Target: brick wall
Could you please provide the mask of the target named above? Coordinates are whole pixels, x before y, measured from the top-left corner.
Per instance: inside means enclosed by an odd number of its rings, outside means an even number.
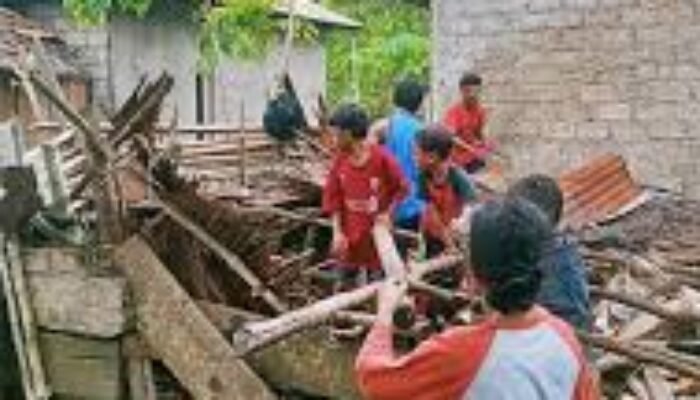
[[[635,174],[642,182],[684,192],[700,199],[700,36],[700,3],[694,0],[438,0],[434,4],[434,79],[437,109],[442,109],[457,96],[456,83],[464,69],[476,70],[485,77],[484,101],[490,110],[489,134],[497,137],[512,160],[513,176],[534,172],[557,173],[580,162],[589,156],[610,150],[620,153],[628,159]]]

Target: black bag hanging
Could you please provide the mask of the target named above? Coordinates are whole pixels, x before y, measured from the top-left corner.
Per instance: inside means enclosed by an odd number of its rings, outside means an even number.
[[[304,111],[294,89],[289,74],[284,74],[282,87],[279,93],[267,103],[263,119],[264,130],[271,136],[277,140],[282,141],[291,141],[297,136],[298,132],[307,127]]]

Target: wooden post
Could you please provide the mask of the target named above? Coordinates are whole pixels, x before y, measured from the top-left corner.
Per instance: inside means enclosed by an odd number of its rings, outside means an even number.
[[[239,133],[240,155],[240,183],[243,188],[247,188],[247,156],[246,143],[245,120],[245,102],[241,100],[240,109]]]

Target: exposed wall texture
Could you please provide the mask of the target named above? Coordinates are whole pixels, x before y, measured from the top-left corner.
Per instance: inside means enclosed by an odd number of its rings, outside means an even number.
[[[196,39],[196,26],[181,20],[168,20],[166,16],[152,17],[142,20],[131,17],[114,16],[109,25],[111,44],[109,63],[113,84],[114,99],[117,105],[123,104],[131,94],[142,76],[146,76],[153,80],[163,72],[167,72],[173,76],[175,80],[172,92],[166,99],[161,115],[161,120],[170,121],[176,111],[179,123],[188,124],[195,124],[196,96],[196,83],[198,52],[198,45]]]
[[[700,2],[694,0],[438,0],[434,2],[435,39],[434,72],[438,109],[442,110],[457,94],[456,83],[464,69],[476,70],[485,77],[484,100],[490,111],[488,134],[496,137],[513,161],[514,176],[534,172],[557,173],[582,161],[589,156],[610,150],[620,153],[627,158],[636,177],[644,183],[681,191],[700,199],[700,39]]]
[[[214,95],[214,121],[221,123],[228,123],[238,127],[241,119],[241,107],[243,106],[245,114],[244,121],[248,127],[262,127],[262,118],[269,95],[277,86],[279,76],[283,68],[284,62],[282,44],[277,49],[273,49],[264,60],[255,62],[225,61],[216,69]],[[310,121],[315,121],[313,110],[317,108],[318,96],[325,93],[326,82],[325,55],[323,47],[318,45],[314,45],[307,47],[297,47],[291,52],[289,62],[289,72],[300,100],[306,108],[306,113]]]

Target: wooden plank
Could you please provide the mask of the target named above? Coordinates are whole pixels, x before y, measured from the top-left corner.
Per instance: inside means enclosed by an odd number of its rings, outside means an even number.
[[[120,344],[118,340],[102,340],[69,335],[60,333],[40,332],[40,339],[41,348],[45,359],[46,370],[54,392],[53,399],[59,399],[121,400],[122,375]]]
[[[255,375],[245,362],[236,357],[236,352],[210,322],[144,241],[140,238],[133,237],[115,251],[115,264],[124,271],[132,289],[136,306],[136,314],[140,331],[148,345],[196,399],[273,399],[274,397],[259,377]]]

